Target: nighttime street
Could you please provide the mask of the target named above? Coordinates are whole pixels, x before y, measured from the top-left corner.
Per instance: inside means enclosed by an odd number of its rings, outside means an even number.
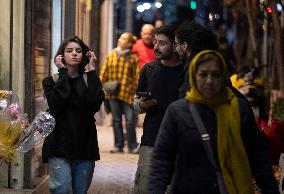
[[[0,0],[1,15],[0,36],[0,194],[160,194],[164,193],[183,194],[284,194],[284,0],[8,0]]]

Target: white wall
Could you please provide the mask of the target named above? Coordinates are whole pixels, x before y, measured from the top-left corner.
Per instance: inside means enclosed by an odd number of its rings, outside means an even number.
[[[12,88],[18,95],[21,106],[22,107],[23,107],[25,94],[25,75],[24,54],[24,20],[25,16],[24,13],[25,5],[25,1],[16,1],[14,0],[13,11],[13,43],[12,64],[12,84],[13,82]]]
[[[25,87],[25,76],[24,53],[24,16],[25,2],[24,0],[18,1],[13,0],[13,29],[11,29],[10,22],[10,8],[11,2],[6,0],[0,0],[0,6],[1,10],[0,15],[1,19],[0,32],[0,89],[9,90],[10,74],[10,56],[13,58],[11,63],[12,67],[12,87],[11,89],[18,95],[20,104],[23,110]],[[11,163],[11,181],[12,179],[11,186],[12,188],[21,189],[23,186],[23,161],[23,155],[18,153],[15,163]],[[0,167],[0,187],[8,187],[8,169],[6,164],[2,164]],[[12,36],[13,43],[11,46],[10,41],[10,34],[12,32],[13,38]],[[12,48],[12,53],[9,52]]]
[[[100,19],[101,17],[100,26],[100,52],[99,56],[100,60],[99,62],[101,67],[102,66],[107,55],[112,49],[113,47],[113,9],[114,9],[112,0],[104,0],[101,6],[101,13]],[[102,125],[109,125],[111,122],[111,117],[108,117],[112,114],[106,114],[103,108],[101,108],[101,110],[98,115],[97,113],[96,116],[97,124]]]
[[[57,73],[57,68],[54,63],[54,58],[58,48],[62,40],[62,20],[63,18],[61,17],[62,9],[62,1],[60,0],[53,0],[52,5],[53,5],[52,10],[52,41],[51,46],[52,44],[51,53],[51,74]]]
[[[0,15],[1,19],[0,32],[0,89],[9,89],[9,67],[10,47],[10,1],[4,0],[0,0],[0,4],[1,10]]]
[[[107,54],[113,47],[113,4],[112,0],[107,0],[103,1],[101,9],[101,24],[100,29],[101,27],[100,40],[100,56],[101,62],[100,60],[100,65],[102,65],[104,60],[105,59]]]

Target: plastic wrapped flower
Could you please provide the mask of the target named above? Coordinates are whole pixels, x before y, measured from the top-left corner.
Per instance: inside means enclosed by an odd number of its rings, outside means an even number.
[[[18,97],[14,92],[5,90],[0,90],[0,161],[11,162],[15,157],[17,151],[26,152],[32,149],[34,145],[42,141],[45,137],[51,133],[55,125],[55,120],[49,113],[45,112],[40,112],[30,126],[28,123],[27,115],[22,113],[19,104]]]

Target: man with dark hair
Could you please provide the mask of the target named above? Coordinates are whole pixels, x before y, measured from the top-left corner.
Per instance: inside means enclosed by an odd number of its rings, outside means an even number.
[[[237,65],[237,61],[235,56],[234,51],[232,47],[228,42],[227,38],[225,36],[221,36],[219,39],[219,51],[223,56],[226,62],[228,67],[228,71],[229,75],[236,73],[237,68],[236,63]]]
[[[134,186],[132,193],[147,193],[147,189],[150,165],[153,147],[156,139],[162,118],[168,105],[172,102],[178,99],[179,78],[184,69],[183,65],[180,61],[175,49],[174,40],[174,26],[163,26],[155,30],[155,44],[154,49],[157,60],[153,62],[146,64],[141,71],[136,94],[137,96],[134,102],[134,109],[139,113],[146,113],[145,119],[143,125],[143,134],[141,140],[141,145],[139,151],[139,157]],[[148,92],[148,97],[141,97],[139,96],[141,92]]]
[[[184,98],[189,87],[190,87],[189,82],[189,78],[188,67],[191,61],[195,55],[199,52],[203,50],[218,50],[219,48],[218,39],[216,34],[208,27],[204,27],[197,23],[193,22],[186,21],[179,26],[175,32],[175,42],[176,50],[181,60],[185,63],[183,75],[181,76],[179,90],[179,98]],[[246,99],[237,89],[233,87],[229,77],[226,82],[227,86],[231,88],[237,96],[242,98],[246,100]]]
[[[188,66],[192,58],[199,52],[203,50],[217,50],[218,48],[218,42],[217,37],[210,28],[201,26],[200,24],[193,22],[186,21],[180,25],[175,32],[175,42],[176,50],[182,61],[184,61],[185,66],[184,67],[184,75],[180,81],[179,96],[180,98],[184,98],[186,92],[190,86],[188,81],[189,79],[188,71]]]

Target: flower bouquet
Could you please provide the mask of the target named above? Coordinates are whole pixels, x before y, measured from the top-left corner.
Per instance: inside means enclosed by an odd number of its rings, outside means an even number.
[[[257,122],[260,130],[264,135],[265,136],[269,151],[273,164],[274,164],[278,165],[279,161],[280,154],[284,152],[284,121],[277,120],[273,119],[270,121],[270,124],[259,119],[257,119]]]
[[[257,119],[257,123],[261,132],[263,133],[266,139],[268,147],[269,153],[273,166],[274,176],[275,176],[278,183],[279,184],[280,184],[281,172],[281,168],[279,165],[279,160],[281,153],[284,153],[284,100],[280,98],[274,102],[272,109],[272,117],[268,123],[263,121],[259,119]]]
[[[45,112],[40,112],[35,118],[31,124],[28,123],[27,115],[22,113],[19,105],[19,101],[17,96],[14,92],[5,90],[0,90],[0,162],[11,162],[15,157],[17,151],[22,152],[26,152],[33,148],[34,145],[40,142],[47,136],[51,133],[55,125],[55,120],[49,113]]]

